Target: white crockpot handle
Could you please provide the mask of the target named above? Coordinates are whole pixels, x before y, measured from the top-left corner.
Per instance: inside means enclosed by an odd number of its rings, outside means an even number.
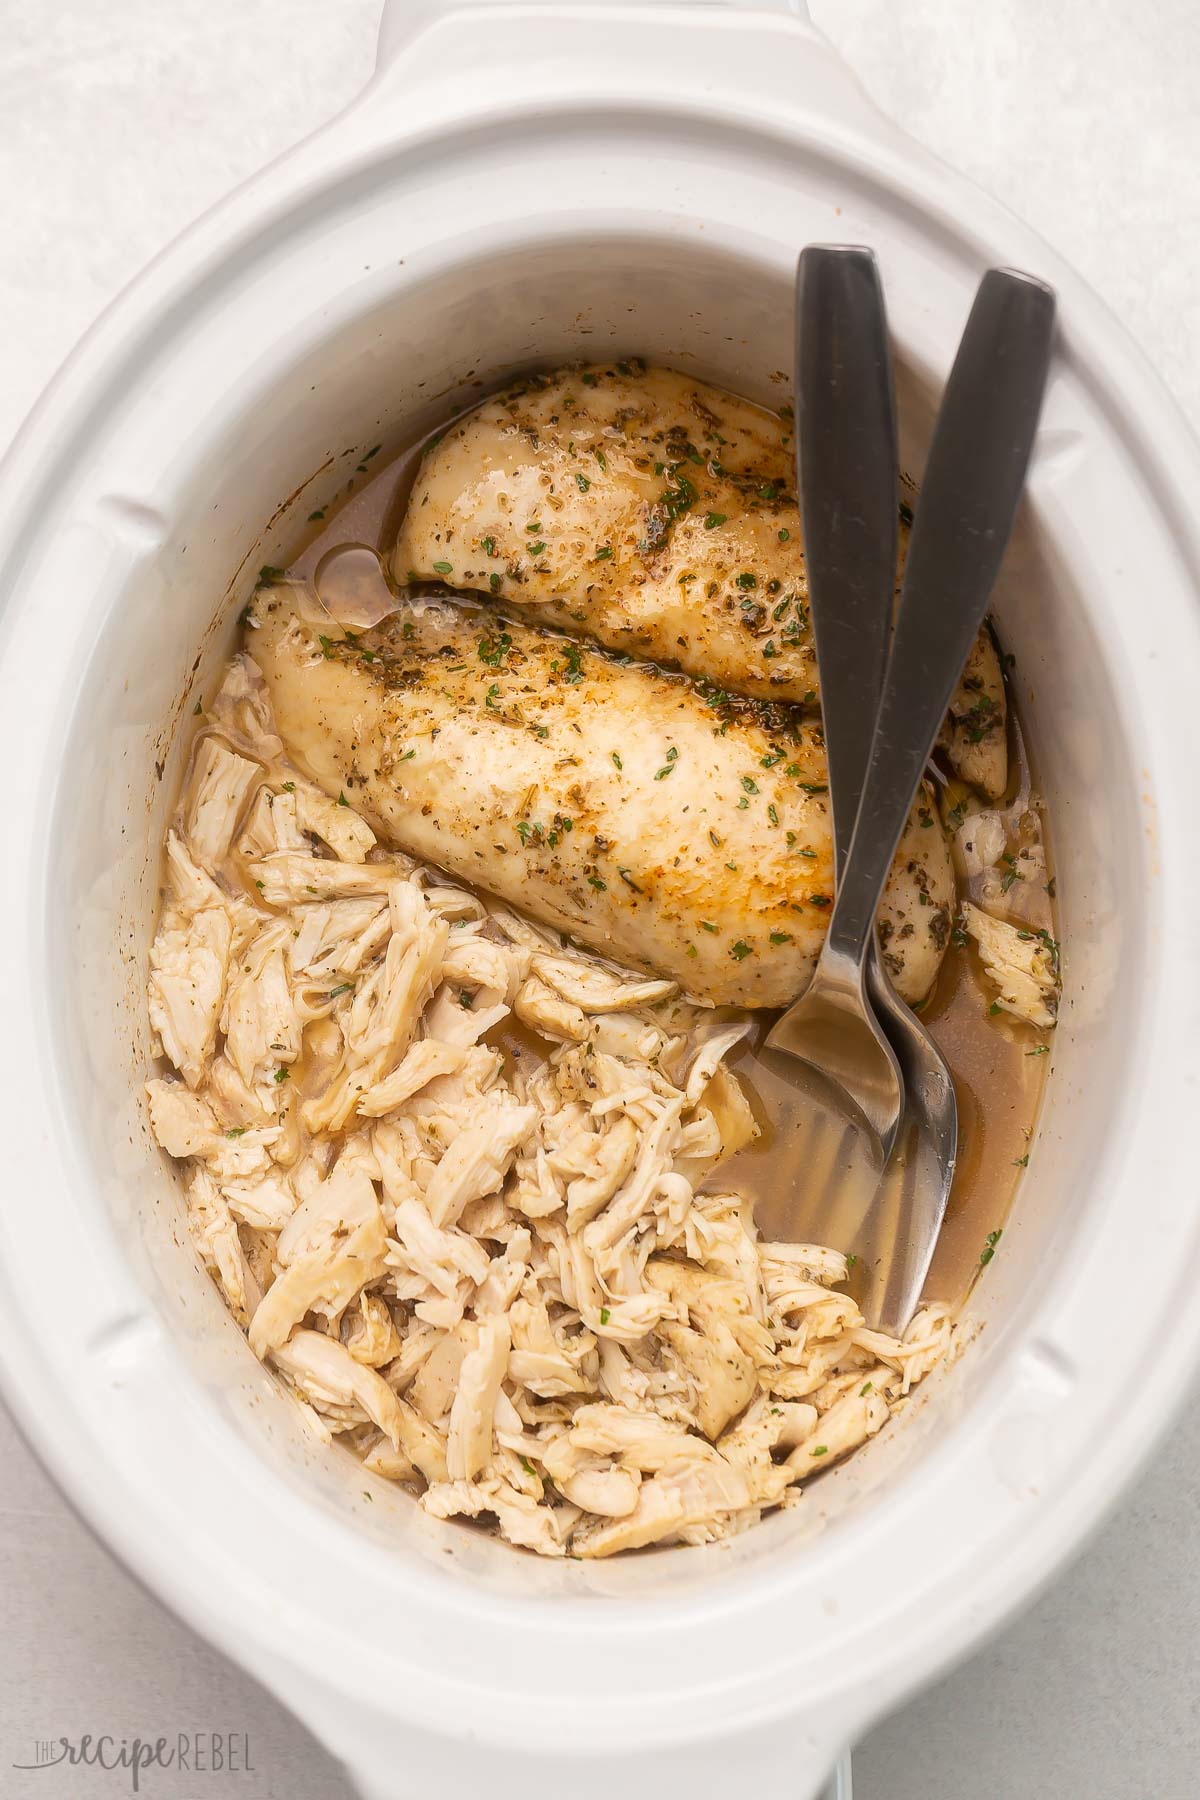
[[[375,78],[343,117],[378,143],[393,139],[398,123],[410,135],[513,106],[532,109],[543,102],[561,107],[593,99],[598,91],[638,104],[669,94],[671,105],[730,108],[741,98],[760,122],[827,121],[832,132],[886,156],[899,141],[911,156],[912,144],[884,117],[827,38],[811,23],[807,0],[385,0],[380,26]]]
[[[292,1696],[289,1702],[342,1761],[361,1800],[476,1800],[530,1800],[530,1796],[563,1796],[570,1800],[695,1800],[717,1793],[762,1796],[762,1800],[852,1800],[850,1756],[835,1756],[793,1721],[769,1721],[726,1738],[668,1747],[548,1752],[538,1743],[536,1715],[525,1719],[526,1740],[520,1748],[479,1741],[467,1708],[459,1733],[443,1737],[402,1722],[348,1718],[330,1713],[328,1696],[321,1695],[312,1710]]]
[[[448,14],[509,3],[509,0],[385,0],[378,35],[378,63],[383,66],[426,29]],[[808,22],[808,0],[649,0],[649,4],[672,7],[710,8],[765,13],[781,13]],[[539,6],[562,6],[562,0],[523,0]],[[576,0],[577,4],[592,6],[613,4],[613,0]]]
[[[685,1751],[657,1776],[660,1800],[686,1793],[698,1800],[717,1791],[758,1794],[765,1800],[852,1800],[851,1758],[846,1754],[817,1790],[812,1787],[813,1774],[799,1765],[789,1772],[774,1768],[768,1779],[748,1779],[745,1767],[715,1766],[710,1756]],[[562,1794],[565,1800],[614,1800],[614,1795],[641,1800],[648,1790],[639,1787],[631,1793],[618,1763],[600,1758],[591,1766],[575,1758],[546,1784],[535,1760],[521,1757],[521,1779],[525,1796],[539,1790],[544,1795]],[[447,1785],[445,1765],[418,1782],[401,1757],[400,1767],[381,1783],[367,1782],[351,1767],[349,1774],[363,1800],[415,1800],[427,1794],[445,1800],[458,1791],[452,1781]],[[492,1754],[478,1763],[469,1791],[487,1795],[489,1800],[507,1800],[508,1789],[495,1786],[495,1762]]]

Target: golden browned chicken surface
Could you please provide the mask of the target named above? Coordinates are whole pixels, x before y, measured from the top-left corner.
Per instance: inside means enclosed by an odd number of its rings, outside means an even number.
[[[488,596],[517,611],[634,656],[678,668],[710,685],[753,697],[811,705],[819,696],[795,478],[791,420],[678,372],[633,361],[565,370],[516,382],[449,427],[426,450],[391,560],[396,582],[432,581]],[[951,709],[944,743],[954,769],[995,799],[1007,783],[1004,690],[994,643],[983,630]],[[901,554],[907,543],[907,518],[901,526]]]
[[[818,723],[788,709],[719,700],[646,664],[625,664],[571,639],[454,602],[407,600],[380,629],[348,636],[303,618],[287,585],[261,592],[254,606],[253,654],[266,679],[280,732],[296,760],[330,793],[342,793],[395,843],[525,910],[600,952],[670,979],[709,1003],[780,1007],[804,988],[824,937],[833,891],[826,762]],[[928,795],[916,805],[896,859],[880,916],[888,966],[903,997],[918,1000],[930,989],[950,932],[953,880],[946,843]]]

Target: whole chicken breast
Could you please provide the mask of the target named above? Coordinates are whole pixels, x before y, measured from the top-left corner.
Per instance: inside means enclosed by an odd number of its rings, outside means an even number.
[[[280,735],[292,759],[332,797],[345,798],[394,844],[467,880],[614,959],[671,979],[702,1000],[759,1007],[784,1005],[804,987],[822,942],[832,901],[832,863],[824,752],[818,724],[791,709],[703,693],[689,682],[465,603],[408,598],[382,627],[357,637],[302,617],[295,588],[262,590],[255,600],[251,646],[268,686]],[[914,1001],[929,991],[949,934],[953,889],[949,853],[930,799],[919,799],[893,867],[879,921],[888,965],[901,995]]]
[[[425,453],[394,552],[393,569],[397,582],[438,579],[459,590],[476,590],[571,632],[580,628],[611,648],[664,663],[738,692],[796,702],[815,699],[818,685],[796,499],[791,426],[775,414],[670,370],[633,361],[526,377],[452,425]]]
[[[678,668],[722,690],[802,704],[816,703],[819,689],[798,508],[791,420],[687,376],[633,360],[525,377],[457,421],[430,444],[423,457],[391,561],[397,584],[437,580],[455,589],[494,596],[505,608],[592,638],[611,648]],[[943,745],[956,772],[994,798],[1007,782],[1004,689],[994,645],[983,629],[947,722]],[[911,515],[905,507],[899,533],[902,566]]]

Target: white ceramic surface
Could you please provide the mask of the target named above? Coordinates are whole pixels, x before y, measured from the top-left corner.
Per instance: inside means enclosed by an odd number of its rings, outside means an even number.
[[[989,1345],[980,1350],[971,1377],[975,1394],[984,1404],[991,1403],[994,1413],[1007,1414],[1007,1421],[1002,1416],[973,1420],[974,1440],[971,1433],[960,1431],[958,1455],[970,1456],[972,1449],[985,1452],[971,1465],[965,1484],[959,1484],[961,1492],[970,1491],[973,1500],[981,1501],[979,1518],[972,1516],[971,1532],[979,1534],[965,1548],[979,1549],[988,1530],[993,1528],[1008,1552],[1018,1531],[1025,1534],[1025,1548],[1018,1560],[1024,1565],[1018,1579],[1024,1580],[1040,1566],[1044,1568],[1112,1481],[1113,1466],[1105,1470],[1102,1457],[1097,1458],[1097,1476],[1087,1503],[1071,1505],[1068,1446],[1041,1444],[1040,1453],[1047,1473],[1047,1492],[1037,1497],[1009,1491],[1014,1487],[1023,1490],[1028,1482],[1027,1466],[1032,1453],[1038,1453],[1038,1426],[1031,1415],[1041,1414],[1044,1420],[1054,1417],[1054,1384],[1063,1378],[1064,1367],[1070,1381],[1070,1344],[1064,1349],[1061,1340],[1054,1341],[1055,1357],[1050,1358],[1049,1384],[1046,1381],[1047,1358],[1040,1350],[1033,1358],[1033,1380],[1024,1382],[1027,1392],[1002,1392],[1007,1387],[1011,1390],[1015,1377],[1030,1372],[1026,1364],[1014,1361],[1015,1339],[1034,1324],[1028,1312],[1021,1318],[1021,1305],[1027,1292],[1026,1276],[1051,1245],[1045,1223],[1049,1220],[1060,1232],[1067,1230],[1061,1215],[1056,1218],[1051,1204],[1047,1204],[1040,1222],[1042,1229],[1026,1235],[1023,1252],[1017,1233],[1013,1233],[1014,1253],[1005,1266],[1013,1271],[1009,1293],[998,1292],[997,1299],[1009,1302],[1006,1320],[1002,1312],[991,1335],[995,1341],[1007,1335],[1008,1343],[989,1357]],[[67,558],[61,567],[97,567],[97,550],[113,558],[113,544],[117,545],[116,559],[132,559],[131,567],[146,578],[144,610],[138,615],[138,635],[142,638],[154,631],[161,620],[162,601],[165,590],[173,604],[186,605],[190,594],[193,616],[201,618],[215,583],[216,549],[207,564],[201,563],[194,576],[185,560],[189,552],[196,557],[195,539],[189,535],[186,539],[182,529],[196,521],[195,499],[189,493],[197,484],[203,466],[196,460],[185,468],[183,464],[184,451],[180,446],[178,420],[170,417],[171,406],[187,395],[192,409],[189,417],[190,428],[186,455],[198,460],[207,430],[212,438],[219,439],[220,421],[215,419],[220,410],[220,396],[215,399],[203,391],[202,383],[195,381],[172,390],[169,382],[177,371],[177,363],[166,370],[156,367],[149,372],[162,386],[147,394],[138,394],[138,386],[150,387],[148,371],[141,370],[137,381],[127,379],[119,390],[127,409],[136,411],[128,399],[140,400],[144,416],[137,423],[145,438],[130,437],[126,453],[137,450],[146,458],[141,467],[133,470],[140,483],[129,480],[130,466],[123,467],[106,446],[104,471],[94,470],[93,474],[103,473],[104,487],[91,489],[93,505],[101,495],[99,528],[92,512],[67,524],[66,531],[83,532],[83,538],[60,535],[57,549]],[[103,787],[88,788],[87,778],[78,772],[65,785],[64,804],[72,809],[69,816],[78,823],[71,846],[72,868],[55,867],[57,902],[95,934],[97,966],[111,952],[113,911],[102,886],[106,879],[112,884],[114,868],[120,878],[122,856],[114,855],[122,823],[127,817],[126,794],[113,782],[119,766],[113,755],[101,771],[111,801],[107,822],[113,837],[106,843],[88,845],[88,818],[103,817],[97,810]],[[81,596],[77,624],[81,632],[86,632],[94,627],[97,629],[93,655],[87,672],[93,704],[109,707],[108,717],[116,722],[116,729],[130,731],[129,759],[135,763],[129,777],[130,792],[137,793],[146,769],[144,755],[140,767],[136,766],[139,730],[157,730],[161,709],[153,694],[138,691],[130,702],[121,688],[132,666],[134,634],[128,623],[104,618],[100,602],[107,590],[115,600],[117,594],[130,592],[127,568],[106,572],[86,596]],[[1029,656],[1021,659],[1037,670],[1037,693],[1034,696],[1033,714],[1044,719],[1066,717],[1064,743],[1058,749],[1048,741],[1042,745],[1049,780],[1053,782],[1056,755],[1060,758],[1060,778],[1083,758],[1094,780],[1102,779],[1106,747],[1095,740],[1102,734],[1087,730],[1101,712],[1094,696],[1104,691],[1093,684],[1104,679],[1104,650],[1111,652],[1121,643],[1119,618],[1106,619],[1106,630],[1111,627],[1116,641],[1091,647],[1091,663],[1084,661],[1079,687],[1090,685],[1093,688],[1092,717],[1078,688],[1074,705],[1070,705],[1071,686],[1064,673],[1053,669],[1052,663],[1043,669],[1033,654],[1033,619],[1025,618],[1026,640],[1031,644]],[[140,1323],[122,1325],[113,1319],[93,1322],[93,1341],[98,1337],[101,1356],[96,1359],[102,1363],[91,1398],[113,1425],[131,1410],[140,1415],[141,1423],[134,1422],[135,1431],[147,1424],[146,1408],[152,1398],[149,1394],[130,1409],[125,1396],[147,1374],[143,1366],[147,1350],[157,1355],[160,1349],[159,1341],[145,1335],[146,1327]],[[1086,548],[1076,545],[1069,534],[1073,506],[1076,523],[1081,505],[1093,507],[1102,502],[1104,470],[1090,468],[1088,458],[1082,459],[1086,482],[1084,500],[1077,494],[1072,499],[1069,479],[1066,499],[1058,502],[1061,512],[1055,516],[1055,495],[1063,484],[1063,464],[1068,478],[1074,468],[1078,475],[1079,459],[1072,466],[1071,454],[1077,440],[1061,436],[1049,444],[1047,467],[1058,483],[1051,481],[1049,493],[1041,497],[1037,525],[1045,527],[1045,538],[1053,546],[1064,533],[1073,552],[1071,570],[1087,568],[1096,578],[1094,587],[1088,585],[1087,602],[1103,617],[1106,555],[1112,552],[1103,544],[1093,547],[1093,564],[1085,565]],[[922,306],[910,300],[908,309],[893,304],[893,313],[899,313],[898,326],[913,367],[913,397],[916,402],[917,390],[929,381],[929,371],[940,369],[949,339],[946,333],[956,305],[960,305],[972,265],[955,266],[955,246],[946,257],[944,266],[935,257],[931,258],[948,290],[940,297],[941,312],[937,318],[923,315],[923,305],[931,301],[928,295],[921,295]],[[1073,355],[1057,397],[1064,410],[1052,427],[1062,435],[1080,429],[1071,407],[1096,397],[1087,377],[1089,351],[1093,357],[1103,353],[1104,361],[1115,365],[1115,387],[1127,396],[1131,390],[1138,387],[1139,377],[1136,365],[1124,365],[1122,348],[1106,335],[1106,327],[1089,313],[1086,297],[1076,294],[1074,318],[1078,320],[1082,340],[1077,355],[1082,359],[1082,377]],[[1093,948],[1099,956],[1112,945],[1104,930],[1092,931],[1087,914],[1087,879],[1097,882],[1103,872],[1103,860],[1094,849],[1088,862],[1089,841],[1094,841],[1096,835],[1110,834],[1115,840],[1124,832],[1128,837],[1131,815],[1136,811],[1135,796],[1126,796],[1120,791],[1119,769],[1113,771],[1117,777],[1112,789],[1112,806],[1115,809],[1108,815],[1104,802],[1094,808],[1095,815],[1079,828],[1080,854],[1074,861],[1080,885],[1075,901],[1082,906],[1076,939],[1082,954],[1084,947]],[[1156,733],[1150,727],[1158,724],[1141,708],[1150,700],[1140,689],[1149,688],[1161,699],[1165,697],[1160,671],[1139,667],[1124,723],[1135,739],[1145,733],[1152,741],[1146,743],[1147,752],[1153,752],[1149,765],[1152,774],[1167,773],[1166,761],[1171,749],[1170,742],[1155,741]],[[1068,1316],[1063,1320],[1069,1299],[1074,1297],[1078,1303],[1077,1329],[1085,1328],[1090,1306],[1100,1304],[1103,1289],[1104,1268],[1084,1267],[1078,1279],[1068,1283],[1056,1272],[1049,1285],[1052,1286],[1056,1326],[1065,1327],[1063,1334],[1069,1341],[1072,1319]],[[56,669],[47,676],[47,671],[31,667],[27,659],[21,666],[25,672],[25,687],[30,689],[29,705],[35,695],[42,697],[48,715],[56,703],[68,702],[82,659],[65,658],[66,667]],[[76,1223],[82,1232],[94,1234],[101,1260],[87,1269],[89,1301],[97,1298],[93,1290],[104,1285],[110,1269],[107,1259],[113,1247],[100,1216],[93,1216],[81,1205],[73,1219],[68,1208],[62,1216],[66,1223]],[[155,645],[164,665],[160,675],[164,693],[168,692],[184,671],[191,655],[178,641],[178,613],[172,614],[171,631],[162,630]],[[768,295],[786,261],[778,246],[738,243],[739,253],[746,258],[747,266],[757,265],[763,294]],[[1118,906],[1130,958],[1150,953],[1141,940],[1146,921],[1139,914],[1136,894],[1127,894]],[[1113,1056],[1116,1047],[1104,1037],[1104,1021],[1076,1022],[1076,1030],[1092,1030],[1092,1092],[1106,1074],[1104,1056]],[[1104,1195],[1092,1208],[1092,1223],[1097,1227],[1097,1236],[1103,1240],[1105,1228],[1118,1227],[1122,1196],[1116,1172],[1110,1177],[1118,1189],[1115,1197]],[[988,231],[995,230],[994,243],[1005,243],[1005,253],[1015,256],[1018,249],[1026,249],[1027,256],[1031,248],[1019,233],[1013,230],[1003,220],[995,219],[984,203],[979,203],[980,217],[986,216]],[[89,1031],[99,1032],[100,1050],[87,1078],[87,1086],[103,1075],[105,1050],[111,1047],[102,1033],[112,1028],[103,1016],[91,1023],[80,1019],[80,1038],[85,1040]],[[1013,592],[1006,622],[1011,640],[1021,654],[1022,604],[1028,609],[1032,603],[1032,582],[1023,594]],[[1169,894],[1163,884],[1151,881],[1151,905],[1156,923],[1163,932],[1175,929]],[[1073,1517],[1054,1532],[1047,1524],[1045,1503],[1056,1481]],[[972,1610],[998,1610],[1003,1583],[980,1579],[972,1595]],[[253,509],[259,500],[255,493],[238,496],[240,507],[229,530],[235,539],[238,531],[251,532],[259,516]],[[913,252],[910,219],[905,218],[903,233],[897,230],[895,219],[871,213],[869,223],[886,237],[890,226],[905,255]],[[127,1320],[140,1320],[144,1316],[137,1308],[141,1305],[141,1295],[135,1295],[125,1282],[125,1268],[115,1257],[111,1265],[112,1293],[128,1288],[134,1309],[124,1315]],[[91,731],[91,721],[75,721],[74,759],[66,767],[79,772],[86,767],[81,754],[94,741],[82,734]],[[925,1482],[924,1497],[947,1502],[953,1483],[944,1458],[940,1459],[940,1493],[929,1482]],[[130,1193],[137,1171],[133,1166],[113,1170],[113,1198]],[[1171,618],[1171,570],[1164,564],[1162,580],[1156,585],[1155,599],[1164,610],[1164,617]],[[732,294],[732,284],[715,283],[709,306],[737,307],[741,298]],[[30,608],[37,592],[36,571],[32,561],[23,570],[21,599]],[[994,1448],[995,1432],[991,1444],[980,1445],[981,1432],[1008,1422],[1008,1455],[1001,1442],[999,1453]],[[1148,1030],[1152,1022],[1133,1007],[1121,1022],[1123,1031]],[[204,1612],[204,1595],[186,1595],[179,1590],[188,1584],[172,1582],[174,1597],[190,1608]],[[893,1503],[903,1494],[903,1480],[896,1480],[884,1504],[890,1508],[894,1527],[900,1520],[900,1509]],[[1155,784],[1161,814],[1170,819],[1171,783]],[[164,443],[173,445],[179,468],[159,469],[158,454],[161,453]],[[1036,568],[1044,550],[1035,533],[1027,544],[1028,568]],[[808,1566],[816,1571],[835,1532],[831,1530],[825,1542],[813,1548]],[[994,1484],[1003,1494],[994,1519],[983,1517]],[[1076,1367],[1075,1374],[1081,1378],[1079,1386],[1087,1387],[1087,1376],[1096,1375],[1096,1389],[1091,1398],[1098,1401],[1099,1370]],[[704,207],[717,211],[717,200],[722,197],[710,188],[719,189],[720,183],[706,183]],[[1053,1177],[1053,1165],[1042,1167],[1042,1200],[1048,1202]],[[731,377],[748,372],[745,364],[720,363],[719,356],[711,360]],[[977,1616],[955,1621],[962,1642],[978,1624]],[[1058,600],[1064,606],[1079,605],[1080,595],[1070,595],[1064,576]],[[47,729],[45,745],[39,747],[39,754],[45,755],[48,764],[55,749],[54,730]],[[95,677],[102,658],[111,691],[104,696]],[[1092,904],[1095,912],[1113,912],[1113,900],[1101,894]],[[267,1657],[261,1665],[265,1674],[272,1675],[286,1690],[287,1681],[278,1668],[273,1670]],[[1139,417],[1156,404],[1150,389],[1140,395]],[[838,1586],[835,1566],[826,1566],[825,1576],[835,1578],[829,1594],[840,1592],[845,1596],[845,1582]],[[282,486],[278,465],[263,474],[264,483],[276,481],[275,492]],[[924,1666],[929,1667],[947,1644],[926,1648]],[[1173,452],[1176,462],[1185,464],[1190,451],[1184,443]],[[1138,551],[1145,569],[1149,538],[1138,538]],[[1181,633],[1180,660],[1182,662],[1184,654],[1194,654],[1194,648],[1187,644],[1186,632]],[[94,1128],[102,1137],[107,1124],[102,1105],[95,1110],[102,1115]],[[918,441],[920,432],[920,408],[914,404],[912,423]],[[665,286],[675,273],[665,265],[659,268],[659,278]],[[745,217],[758,220],[754,208],[744,209],[738,218],[739,231]],[[1166,446],[1159,437],[1160,452],[1171,448],[1169,423],[1164,425]],[[26,474],[32,465],[28,440],[22,451]],[[10,641],[10,652],[30,649],[29,642]],[[1061,683],[1059,695],[1047,696],[1046,686],[1055,681]],[[56,1006],[70,1006],[72,997],[66,994],[56,995]],[[28,1402],[36,1385],[36,1375],[22,1390]],[[1002,1522],[1002,1514],[1020,1515],[1019,1526]],[[642,331],[641,342],[645,342],[645,332],[652,329],[650,321],[639,319],[639,329]],[[539,283],[548,279],[548,264],[538,264]],[[1065,697],[1068,704],[1049,713],[1054,698]],[[352,394],[346,394],[347,418],[354,416]],[[1167,1216],[1161,1228],[1168,1232],[1179,1224]],[[265,462],[269,451],[255,444],[256,454]],[[852,1723],[848,1717],[834,1721],[842,1731]],[[868,1549],[871,1533],[859,1537],[859,1546]],[[1176,672],[1181,683],[1191,675],[1181,666]],[[146,687],[145,674],[138,674],[134,687]],[[733,196],[728,197],[728,219],[735,213]],[[31,783],[31,798],[35,799],[44,790]],[[727,83],[731,79],[727,64],[737,59],[729,56],[724,59]],[[271,495],[264,492],[261,512],[265,514]],[[1047,1155],[1054,1155],[1048,1145],[1037,1161],[1044,1164]],[[881,1685],[871,1700],[888,1698]],[[769,372],[764,361],[757,364],[759,377]],[[1122,747],[1114,742],[1106,746],[1110,756]],[[429,108],[446,102],[434,93]],[[71,1462],[73,1452],[62,1450],[64,1465]],[[249,309],[239,315],[238,324],[245,327]],[[27,725],[27,719],[14,717],[9,725]],[[1119,416],[1121,399],[1108,399]],[[1157,477],[1152,458],[1146,458],[1152,478]],[[688,249],[689,267],[701,267]],[[205,1429],[215,1429],[211,1417],[204,1415]],[[1057,1076],[1060,1084],[1069,1080],[1070,1070]],[[1038,1528],[1043,1528],[1041,1546],[1034,1543]],[[98,1145],[95,1141],[87,1147],[89,1155],[95,1155]],[[174,1271],[168,1270],[167,1290],[173,1285]],[[65,715],[59,718],[58,725],[67,726],[72,722]],[[1082,623],[1077,643],[1086,644]],[[1100,428],[1090,418],[1087,423],[1100,436]],[[220,493],[219,483],[210,483],[211,493]],[[1162,848],[1175,852],[1168,836]],[[676,1616],[686,1614],[686,1606],[676,1606]],[[52,1195],[47,1204],[53,1217],[55,1202]],[[213,1628],[211,1600],[209,1606],[208,1628]],[[52,1159],[58,1146],[52,1143],[47,1150]],[[150,1283],[156,1278],[151,1270],[143,1271]],[[1126,529],[1133,531],[1135,521],[1125,519]],[[1114,1077],[1120,1073],[1119,1062],[1109,1072]],[[914,1490],[910,1480],[908,1497],[911,1506]],[[943,1397],[942,1406],[952,1406],[952,1398]],[[817,1748],[827,1753],[829,1746],[818,1741]],[[176,663],[168,661],[173,648],[176,648]],[[897,249],[897,270],[904,266]],[[928,179],[935,189],[939,182],[932,175]],[[679,1573],[681,1582],[696,1578]],[[744,188],[738,194],[739,204],[744,203]],[[903,286],[903,277],[898,272],[894,279]],[[572,1777],[577,1792],[580,1784],[576,1775]],[[86,1193],[87,1180],[82,1183],[79,1192]],[[1073,1422],[1078,1422],[1080,1412],[1075,1408]],[[1164,1203],[1169,1200],[1169,1191],[1161,1194]],[[161,1247],[163,1255],[169,1254],[166,1242]],[[297,455],[304,455],[304,446],[297,447]],[[1049,1427],[1043,1423],[1041,1431],[1044,1437]],[[79,1459],[75,1459],[75,1473],[79,1473]],[[145,894],[140,897],[144,916]],[[1012,1563],[1009,1563],[1009,1581],[1012,1580]],[[245,470],[238,470],[239,477],[245,479]],[[1088,1289],[1083,1295],[1077,1294],[1080,1287]],[[1098,489],[1093,486],[1094,479],[1102,483]],[[1026,1503],[1013,1506],[1014,1498]],[[882,1504],[877,1519],[884,1518]],[[1072,391],[1072,380],[1081,391]],[[1129,873],[1131,886],[1136,869]],[[22,621],[16,616],[17,633]],[[943,1604],[953,1597],[942,1595]],[[1039,266],[1048,267],[1044,256]],[[196,320],[190,322],[195,336]],[[1127,802],[1124,818],[1120,809]],[[728,1587],[728,1574],[721,1578]],[[991,1363],[990,1386],[987,1365]],[[1073,1398],[1079,1400],[1078,1385]],[[1120,471],[1127,481],[1128,470]],[[12,1072],[14,1086],[18,1071]],[[129,630],[129,635],[122,638],[122,631]],[[105,1484],[97,1479],[97,1489]],[[831,1627],[831,1635],[836,1635],[836,1627]],[[1070,798],[1064,790],[1064,803]],[[934,1520],[918,1521],[932,1525]],[[259,371],[260,380],[268,376]],[[169,555],[164,557],[164,549],[169,548]],[[125,870],[125,879],[129,879],[129,870]],[[202,1354],[203,1346],[194,1346]],[[891,146],[898,157],[900,150]],[[765,1619],[765,1609],[758,1618]],[[673,33],[674,45],[679,37]],[[847,1523],[852,1531],[853,1519]],[[862,230],[867,216],[859,225]],[[60,390],[59,404],[64,400]],[[86,471],[80,473],[86,482]],[[644,181],[645,170],[639,172]],[[35,433],[33,449],[37,449]]]

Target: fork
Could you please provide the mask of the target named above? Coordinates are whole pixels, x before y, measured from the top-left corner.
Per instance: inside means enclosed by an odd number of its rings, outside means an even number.
[[[920,1137],[928,1131],[941,1176],[933,1185],[917,1180],[910,1205],[900,1204],[872,1280],[873,1312],[906,1322],[932,1255],[952,1174],[958,1123],[949,1072],[919,1022],[892,994],[875,948],[874,917],[895,850],[972,641],[981,624],[1020,499],[1049,366],[1055,306],[1053,291],[1029,276],[992,269],[982,282],[945,392],[929,456],[864,780],[863,739],[890,606],[896,527],[894,436],[882,296],[873,262],[865,253],[831,247],[800,263],[798,447],[814,627],[822,673],[828,754],[839,882],[826,942],[808,991],[776,1023],[766,1042],[814,1066],[866,1126],[886,1167],[900,1131],[908,1091]],[[862,794],[848,851],[845,847],[845,813],[853,803],[856,766]],[[849,485],[821,494],[825,473]],[[866,330],[858,356],[852,331]]]
[[[870,755],[891,634],[899,499],[891,368],[883,293],[876,261],[870,250],[847,246],[809,246],[799,260],[796,309],[797,461],[810,606],[821,677],[821,705],[828,766],[836,865],[839,879],[850,842]],[[905,1235],[913,1245],[935,1242],[953,1176],[957,1146],[957,1109],[950,1071],[927,1030],[895,993],[872,938],[867,950],[866,990],[896,1060],[918,1146],[904,1179],[912,1190],[901,1203],[906,1218],[920,1212],[920,1228]],[[918,1269],[905,1254],[871,1256],[870,1234],[859,1225],[854,1237],[882,1329],[902,1329],[923,1284],[928,1258]],[[805,1229],[817,1242],[831,1242],[848,1226],[846,1196],[815,1190],[805,1195]],[[930,1178],[916,1156],[932,1155]],[[887,1276],[880,1285],[877,1272],[886,1264]],[[884,1216],[877,1204],[871,1223]]]

